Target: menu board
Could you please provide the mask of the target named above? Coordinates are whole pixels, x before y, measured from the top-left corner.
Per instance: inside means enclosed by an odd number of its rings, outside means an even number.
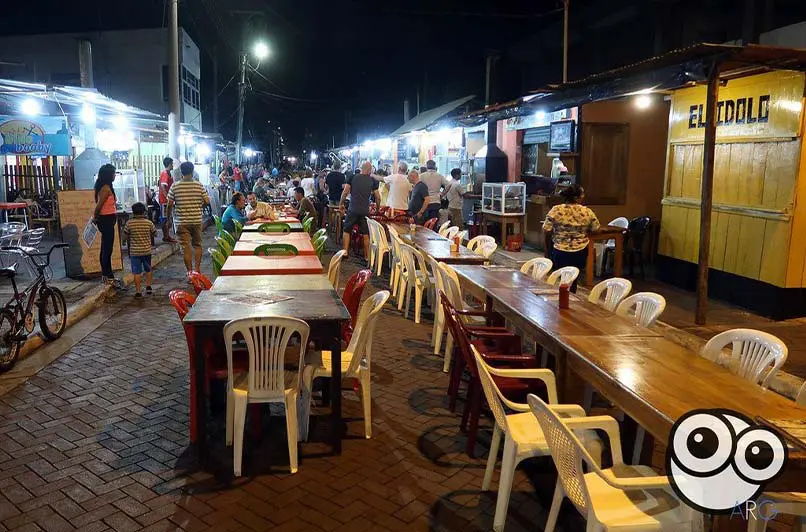
[[[550,124],[550,137],[549,150],[551,153],[574,152],[574,135],[575,123],[572,119],[564,121],[554,122]]]
[[[58,197],[61,231],[64,242],[68,243],[70,247],[65,249],[65,263],[66,275],[71,278],[80,278],[101,273],[100,258],[101,236],[99,232],[89,248],[83,237],[87,223],[93,215],[95,203],[93,190],[76,190],[72,191],[58,191]],[[112,267],[114,271],[122,271],[122,256],[119,232],[116,226],[115,237],[115,242],[112,255]]]

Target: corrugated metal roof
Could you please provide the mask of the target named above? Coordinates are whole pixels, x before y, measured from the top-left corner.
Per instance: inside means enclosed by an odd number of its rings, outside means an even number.
[[[439,120],[449,113],[453,111],[460,106],[472,100],[476,95],[470,95],[428,110],[418,114],[392,133],[392,137],[403,135],[411,132],[425,129]]]

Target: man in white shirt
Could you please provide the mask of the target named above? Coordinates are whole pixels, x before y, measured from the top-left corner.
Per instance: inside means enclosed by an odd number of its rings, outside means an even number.
[[[407,163],[401,161],[398,165],[398,173],[388,176],[384,176],[373,174],[372,177],[378,181],[382,181],[388,185],[389,189],[387,204],[393,211],[389,214],[393,217],[407,212],[408,204],[408,197],[412,187],[408,177],[408,167]]]
[[[277,219],[273,207],[269,203],[258,201],[256,194],[254,192],[247,195],[247,204],[245,208],[247,216],[251,218],[251,215],[254,211],[255,215],[254,218],[263,219]]]
[[[448,208],[450,212],[450,216],[451,224],[462,229],[464,225],[463,214],[463,192],[460,183],[461,171],[458,167],[451,170],[451,176],[452,180],[451,185],[446,194],[448,201]]]
[[[300,187],[304,189],[305,197],[315,195],[315,180],[313,174],[311,170],[306,170],[306,176],[301,180]]]
[[[429,159],[426,163],[426,172],[420,175],[420,180],[427,185],[429,192],[429,203],[425,215],[426,220],[439,217],[439,212],[442,197],[450,190],[452,182],[450,179],[443,176],[436,171],[436,162]],[[441,187],[445,187],[444,193],[440,191]]]

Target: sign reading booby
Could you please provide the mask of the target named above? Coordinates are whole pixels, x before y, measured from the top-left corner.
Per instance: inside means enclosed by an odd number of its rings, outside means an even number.
[[[0,116],[0,155],[14,155],[39,157],[61,155],[72,155],[70,140],[70,136],[65,119],[46,117],[38,117],[34,120],[7,116]]]
[[[720,87],[717,108],[717,140],[734,141],[795,137],[799,136],[804,92],[804,73],[789,71],[779,71],[727,81],[727,85]],[[672,96],[671,119],[669,139],[671,143],[704,141],[706,89],[703,85],[676,91]]]

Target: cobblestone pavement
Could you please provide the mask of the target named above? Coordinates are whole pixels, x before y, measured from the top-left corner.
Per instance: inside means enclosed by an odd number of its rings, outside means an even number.
[[[394,530],[482,531],[491,529],[495,492],[480,492],[491,424],[483,420],[477,460],[466,458],[458,415],[447,411],[445,393],[448,378],[441,371],[442,360],[430,354],[431,321],[417,325],[389,307],[381,316],[373,350],[373,439],[364,439],[361,405],[353,393],[345,393],[344,409],[348,432],[342,456],[332,456],[313,432],[310,443],[301,444],[299,473],[289,475],[283,419],[264,410],[259,432],[248,422],[244,454],[245,477],[233,479],[227,471],[212,474],[195,471],[188,449],[188,359],[184,333],[166,295],[171,288],[184,287],[179,253],[158,269],[155,295],[140,302],[125,293],[109,305],[110,318],[51,365],[0,398],[0,530],[219,530],[348,530],[352,532]],[[516,476],[506,530],[541,530],[554,482],[553,466],[547,458],[528,462]],[[223,414],[219,403],[212,414],[219,424],[210,434],[214,449],[229,468],[231,455],[224,446],[220,425]],[[566,507],[560,519],[565,530],[585,529],[572,507]],[[353,259],[344,264],[343,281],[359,267]],[[386,286],[374,278],[366,294]]]

